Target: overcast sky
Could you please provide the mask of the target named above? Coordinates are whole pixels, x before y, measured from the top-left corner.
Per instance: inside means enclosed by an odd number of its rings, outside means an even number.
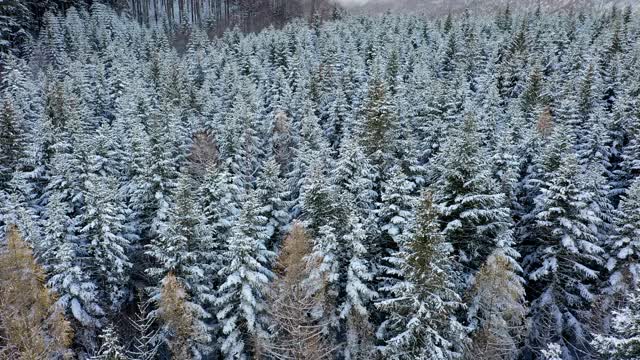
[[[363,5],[370,1],[371,0],[334,0],[344,6],[356,6]]]

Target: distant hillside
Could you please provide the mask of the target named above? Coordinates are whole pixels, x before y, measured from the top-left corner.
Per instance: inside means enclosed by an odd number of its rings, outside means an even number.
[[[519,0],[410,0],[370,0],[365,2],[361,1],[347,1],[343,4],[355,13],[378,13],[387,11],[398,12],[415,12],[424,14],[428,16],[438,16],[450,12],[456,13],[461,11],[466,8],[470,8],[476,12],[491,12],[498,8],[503,8],[509,5],[518,9],[534,9],[540,4],[545,11],[550,12],[581,7],[609,7],[615,4],[619,6],[625,6],[629,4],[638,5],[637,1],[631,0]]]

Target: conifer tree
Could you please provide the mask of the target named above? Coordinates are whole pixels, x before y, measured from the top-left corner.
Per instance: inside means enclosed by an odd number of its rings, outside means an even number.
[[[142,293],[138,299],[138,305],[137,310],[133,318],[129,319],[135,335],[130,349],[127,353],[131,360],[150,360],[155,359],[160,344],[157,340],[158,330],[156,326],[157,320],[157,315],[152,313],[150,309],[151,302],[143,300]]]
[[[613,312],[612,327],[612,334],[608,335],[596,334],[591,344],[601,356],[610,359],[634,359],[640,357],[640,338],[639,333],[640,319],[639,315],[640,307],[637,288],[636,288],[625,294],[626,301],[626,305],[619,310]]]
[[[626,195],[622,197],[615,219],[615,233],[606,245],[606,249],[609,254],[608,260],[606,266],[610,274],[606,287],[606,292],[614,299],[629,293],[633,289],[637,287],[638,275],[638,256],[640,256],[640,242],[638,242],[636,234],[638,233],[640,225],[640,181],[634,181],[628,191]]]
[[[306,175],[308,183],[301,189],[302,193],[302,216],[308,228],[313,236],[317,235],[323,226],[339,227],[345,220],[343,216],[345,209],[342,208],[334,184],[330,184],[325,163],[321,159],[314,162]]]
[[[274,159],[271,159],[265,163],[261,173],[258,177],[256,185],[256,189],[257,195],[260,199],[261,211],[266,220],[265,229],[269,238],[265,244],[269,249],[273,248],[273,244],[277,244],[289,223],[288,200],[287,202],[288,193],[285,189],[283,181],[279,176],[280,172],[280,167]]]
[[[18,170],[19,163],[24,153],[25,141],[21,129],[23,120],[21,115],[9,96],[6,95],[1,106],[2,112],[0,116],[0,174],[0,186],[4,187],[11,179],[11,175]]]
[[[346,342],[344,354],[345,359],[356,359],[371,356],[373,352],[373,337],[374,329],[372,323],[373,301],[379,296],[374,289],[374,271],[369,260],[372,255],[366,245],[370,245],[364,226],[357,216],[352,215],[349,220],[346,233],[343,237],[347,253],[347,273],[344,286],[344,299],[339,306],[340,318],[346,321]]]
[[[458,260],[468,267],[467,273],[472,276],[494,250],[499,249],[507,256],[513,259],[519,255],[512,249],[512,221],[505,194],[498,191],[497,185],[490,176],[489,168],[485,162],[477,133],[475,120],[472,115],[468,115],[461,127],[451,137],[437,164],[438,178],[433,187],[435,189],[434,198],[440,212],[444,236],[453,246]]]
[[[337,229],[330,225],[324,225],[319,228],[314,239],[312,251],[310,257],[313,266],[310,271],[307,279],[305,279],[312,294],[318,298],[318,305],[311,314],[315,320],[323,320],[325,324],[324,332],[332,338],[337,336],[337,330],[339,326],[339,316],[337,308],[340,294],[341,286],[342,271],[344,262],[343,248],[339,242],[338,238]]]
[[[203,228],[203,223],[195,204],[188,180],[182,178],[176,196],[176,207],[170,212],[168,229],[146,247],[146,254],[154,260],[153,266],[147,269],[147,274],[153,279],[168,279],[167,274],[171,274],[170,280],[175,282],[185,294],[180,301],[180,306],[185,307],[189,313],[191,326],[196,338],[187,345],[181,344],[187,348],[180,348],[180,354],[192,354],[197,357],[209,351],[208,344],[210,340],[208,335],[209,327],[204,321],[212,316],[204,309],[213,302],[213,291],[209,287],[205,275],[211,275],[203,253],[204,248],[205,232]],[[152,299],[160,305],[163,301],[163,287],[152,286],[150,290]]]
[[[126,216],[120,209],[122,205],[117,195],[115,185],[115,179],[107,177],[90,176],[86,183],[87,191],[85,197],[85,212],[81,221],[83,226],[79,231],[89,241],[88,255],[92,257],[91,261],[96,270],[95,278],[103,295],[103,307],[109,307],[116,312],[128,298],[129,292],[129,270],[132,266],[128,256],[130,248],[129,240],[124,237]]]
[[[580,189],[577,177],[578,166],[574,153],[560,155],[557,168],[540,186],[541,194],[536,198],[535,225],[534,233],[538,241],[525,257],[526,270],[532,287],[537,290],[532,294],[531,312],[532,322],[529,337],[529,346],[541,348],[550,342],[558,342],[566,356],[577,357],[589,352],[587,314],[595,297],[593,286],[598,278],[598,268],[603,265],[602,250],[592,227],[601,221],[588,206],[591,194]]]
[[[541,350],[541,351],[542,357],[543,355],[544,360],[562,360],[562,348],[556,343],[549,343],[546,348],[547,349]]]
[[[267,286],[273,274],[269,268],[275,254],[267,249],[265,244],[268,238],[264,225],[265,221],[260,211],[256,193],[250,195],[243,207],[240,217],[231,230],[231,235],[227,240],[225,255],[226,263],[220,274],[225,280],[219,287],[215,303],[218,308],[217,318],[221,325],[220,348],[225,358],[231,359],[238,358],[247,358],[256,354],[256,348],[252,348],[252,341],[257,343],[266,337],[265,328],[266,303],[265,298]]]
[[[383,166],[394,153],[395,149],[395,128],[397,124],[395,122],[394,114],[385,83],[381,79],[373,79],[369,87],[368,101],[364,109],[365,119],[361,129],[363,145],[367,151],[367,155],[371,156],[375,163],[379,166]]]
[[[99,336],[102,342],[102,344],[98,353],[96,356],[91,357],[91,360],[128,360],[125,349],[121,344],[116,330],[113,325],[110,325],[105,328],[100,336]]]
[[[335,168],[332,172],[333,182],[342,192],[343,196],[349,196],[342,201],[348,202],[351,209],[357,209],[358,216],[364,219],[369,219],[374,213],[377,196],[376,187],[376,171],[369,161],[362,149],[353,138],[348,138],[343,141],[340,150],[340,155]]]
[[[63,200],[62,194],[56,192],[50,198],[46,208],[44,229],[45,235],[45,243],[49,247],[45,253],[46,269],[49,276],[48,285],[60,296],[57,303],[73,315],[74,319],[91,332],[102,325],[102,318],[105,312],[97,300],[99,296],[97,285],[85,270],[89,268],[84,247],[78,233],[77,220],[72,217],[71,206]]]
[[[386,249],[398,249],[402,243],[412,236],[412,227],[414,219],[415,198],[412,194],[415,186],[398,166],[393,166],[389,172],[388,179],[382,183],[381,196],[380,202],[376,211],[379,226],[382,233],[381,238],[377,246],[383,251]]]
[[[158,332],[156,325],[156,316],[152,314],[149,308],[151,303],[142,299],[142,295],[138,300],[137,310],[133,318],[130,322],[135,332],[133,343],[128,354],[131,360],[154,360],[159,348],[159,343],[157,338]]]
[[[460,351],[466,341],[465,329],[454,315],[462,306],[462,302],[456,291],[459,286],[456,274],[451,262],[452,247],[441,235],[438,224],[438,214],[434,207],[431,194],[424,192],[416,218],[416,234],[402,243],[400,249],[392,255],[392,262],[396,267],[395,276],[400,280],[383,289],[388,296],[376,304],[386,315],[385,320],[376,334],[386,342],[381,352],[391,359],[412,359],[419,358],[442,359],[454,359],[462,357]]]

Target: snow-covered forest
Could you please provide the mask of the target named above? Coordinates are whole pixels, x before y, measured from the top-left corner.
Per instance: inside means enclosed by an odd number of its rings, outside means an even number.
[[[19,1],[0,2],[0,359],[63,359],[146,360],[159,359],[392,359],[477,360],[518,359],[640,359],[640,80],[640,15],[630,7],[572,12],[519,11],[508,8],[489,16],[466,12],[436,19],[407,15],[351,16],[338,11],[326,16],[306,16],[252,33],[237,27],[222,32],[216,23],[147,21],[95,1],[89,6],[63,6],[36,16]]]

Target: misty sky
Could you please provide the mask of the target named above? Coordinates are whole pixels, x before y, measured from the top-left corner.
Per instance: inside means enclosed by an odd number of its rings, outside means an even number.
[[[344,6],[356,6],[363,5],[370,1],[371,0],[336,0],[336,2],[337,2]]]

